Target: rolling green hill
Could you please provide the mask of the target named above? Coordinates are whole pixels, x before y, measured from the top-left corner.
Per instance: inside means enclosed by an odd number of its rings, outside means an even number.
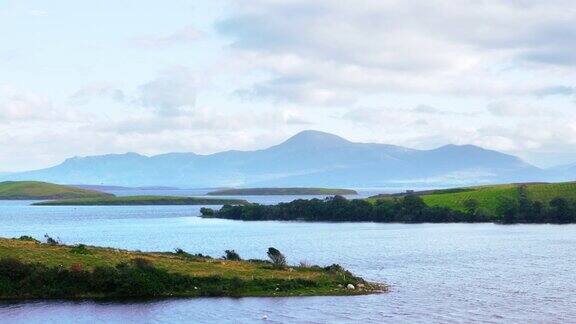
[[[533,184],[526,186],[528,197],[532,200],[536,201],[547,202],[557,197],[561,197],[569,200],[576,199],[576,182],[567,182],[565,183],[545,183]]]
[[[413,194],[420,196],[427,205],[432,207],[435,206],[446,207],[457,210],[462,211],[466,210],[464,203],[469,199],[473,199],[477,201],[480,208],[492,214],[495,213],[499,203],[503,198],[508,198],[517,201],[520,197],[520,189],[525,190],[528,198],[533,201],[539,201],[543,203],[547,203],[554,198],[560,197],[572,200],[576,199],[576,182],[567,182],[565,183],[542,183],[508,184],[472,187],[414,192]],[[394,194],[390,195],[379,195],[368,198],[369,201],[374,201],[380,199],[391,199],[395,197],[400,197],[406,194]]]
[[[464,211],[465,209],[464,202],[470,199],[473,199],[477,201],[481,207],[490,212],[495,212],[501,197],[507,197],[513,199],[518,199],[519,197],[518,187],[516,185],[508,184],[506,185],[486,186],[471,188],[469,188],[474,190],[467,190],[459,192],[437,193],[423,195],[422,198],[428,206],[438,206],[451,208],[457,210]]]
[[[4,182],[0,182],[0,200],[39,200],[60,199],[83,198],[101,198],[113,196],[114,195],[93,190],[82,189],[74,187],[49,183],[33,181],[8,181]]]

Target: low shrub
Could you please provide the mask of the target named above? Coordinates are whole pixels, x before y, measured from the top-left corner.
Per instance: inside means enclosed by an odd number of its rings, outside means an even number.
[[[337,264],[333,264],[331,265],[323,268],[324,271],[329,273],[332,274],[338,275],[339,280],[342,284],[346,284],[350,281],[365,283],[365,281],[361,278],[355,276],[349,271],[343,268],[341,265]]]
[[[40,241],[32,237],[27,235],[23,235],[16,239],[22,241],[28,241],[38,243],[40,243]]]
[[[13,280],[20,280],[27,276],[29,276],[31,272],[31,267],[23,263],[19,260],[14,258],[2,258],[0,261],[0,277],[4,277]]]
[[[174,253],[178,255],[188,255],[190,254],[184,251],[184,250],[180,248],[176,248]]]
[[[204,217],[209,217],[214,216],[215,212],[215,210],[210,208],[202,207],[200,210],[201,215]]]
[[[70,270],[74,272],[79,272],[83,271],[83,267],[82,264],[78,263],[75,263],[70,266]]]
[[[46,243],[50,245],[57,245],[61,244],[61,241],[52,237],[47,234],[45,234],[44,237],[46,239]]]
[[[90,255],[94,253],[88,249],[84,244],[78,244],[70,249],[69,252],[74,254],[89,255]]]
[[[246,261],[257,264],[268,265],[272,264],[272,262],[268,260],[254,259],[249,259]]]
[[[153,262],[148,259],[139,257],[132,259],[131,261],[134,266],[139,269],[146,270],[154,269],[154,267]]]
[[[239,254],[233,250],[225,250],[225,255],[222,257],[226,260],[237,261],[241,261],[241,258]]]
[[[179,256],[186,258],[198,260],[199,259],[212,259],[212,257],[207,255],[204,255],[200,253],[194,254],[189,253],[180,248],[176,248],[174,253]]]

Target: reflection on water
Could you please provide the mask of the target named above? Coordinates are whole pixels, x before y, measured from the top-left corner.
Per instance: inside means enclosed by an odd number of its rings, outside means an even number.
[[[244,222],[198,218],[198,206],[75,207],[31,207],[22,202],[1,202],[0,207],[0,236],[8,237],[30,234],[40,238],[45,232],[59,237],[66,243],[83,243],[144,250],[171,250],[178,246],[188,251],[220,256],[225,249],[234,249],[246,258],[264,258],[267,247],[275,246],[285,253],[292,264],[302,260],[325,265],[335,262],[370,280],[388,282],[393,290],[386,294],[350,297],[173,299],[156,301],[61,301],[2,303],[0,307],[0,322],[84,323],[203,322],[260,322],[265,314],[271,323],[294,322],[467,322],[471,321],[496,322],[576,322],[574,273],[576,257],[576,225],[540,225],[446,224],[303,223],[293,222]]]

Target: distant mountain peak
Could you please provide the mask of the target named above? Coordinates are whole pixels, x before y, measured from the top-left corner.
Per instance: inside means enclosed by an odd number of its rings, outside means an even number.
[[[486,151],[486,149],[482,148],[482,147],[470,144],[465,144],[461,145],[455,144],[448,144],[440,147],[435,150],[445,150],[449,151],[454,150],[479,150]]]
[[[277,146],[291,146],[295,145],[304,146],[320,146],[324,147],[335,146],[346,144],[350,144],[351,142],[339,136],[332,134],[320,131],[312,130],[304,130],[289,138],[285,141]]]

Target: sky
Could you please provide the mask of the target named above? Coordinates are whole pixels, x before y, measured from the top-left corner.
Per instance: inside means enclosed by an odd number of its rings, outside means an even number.
[[[0,171],[19,171],[52,166],[72,156],[133,152],[149,155],[171,152],[191,152],[206,154],[232,149],[249,150],[271,146],[302,130],[312,129],[333,133],[354,141],[393,144],[426,150],[447,144],[472,144],[518,156],[542,168],[576,162],[576,3],[572,0],[443,1],[437,0],[360,0],[352,1],[264,0],[78,1],[0,0]]]

